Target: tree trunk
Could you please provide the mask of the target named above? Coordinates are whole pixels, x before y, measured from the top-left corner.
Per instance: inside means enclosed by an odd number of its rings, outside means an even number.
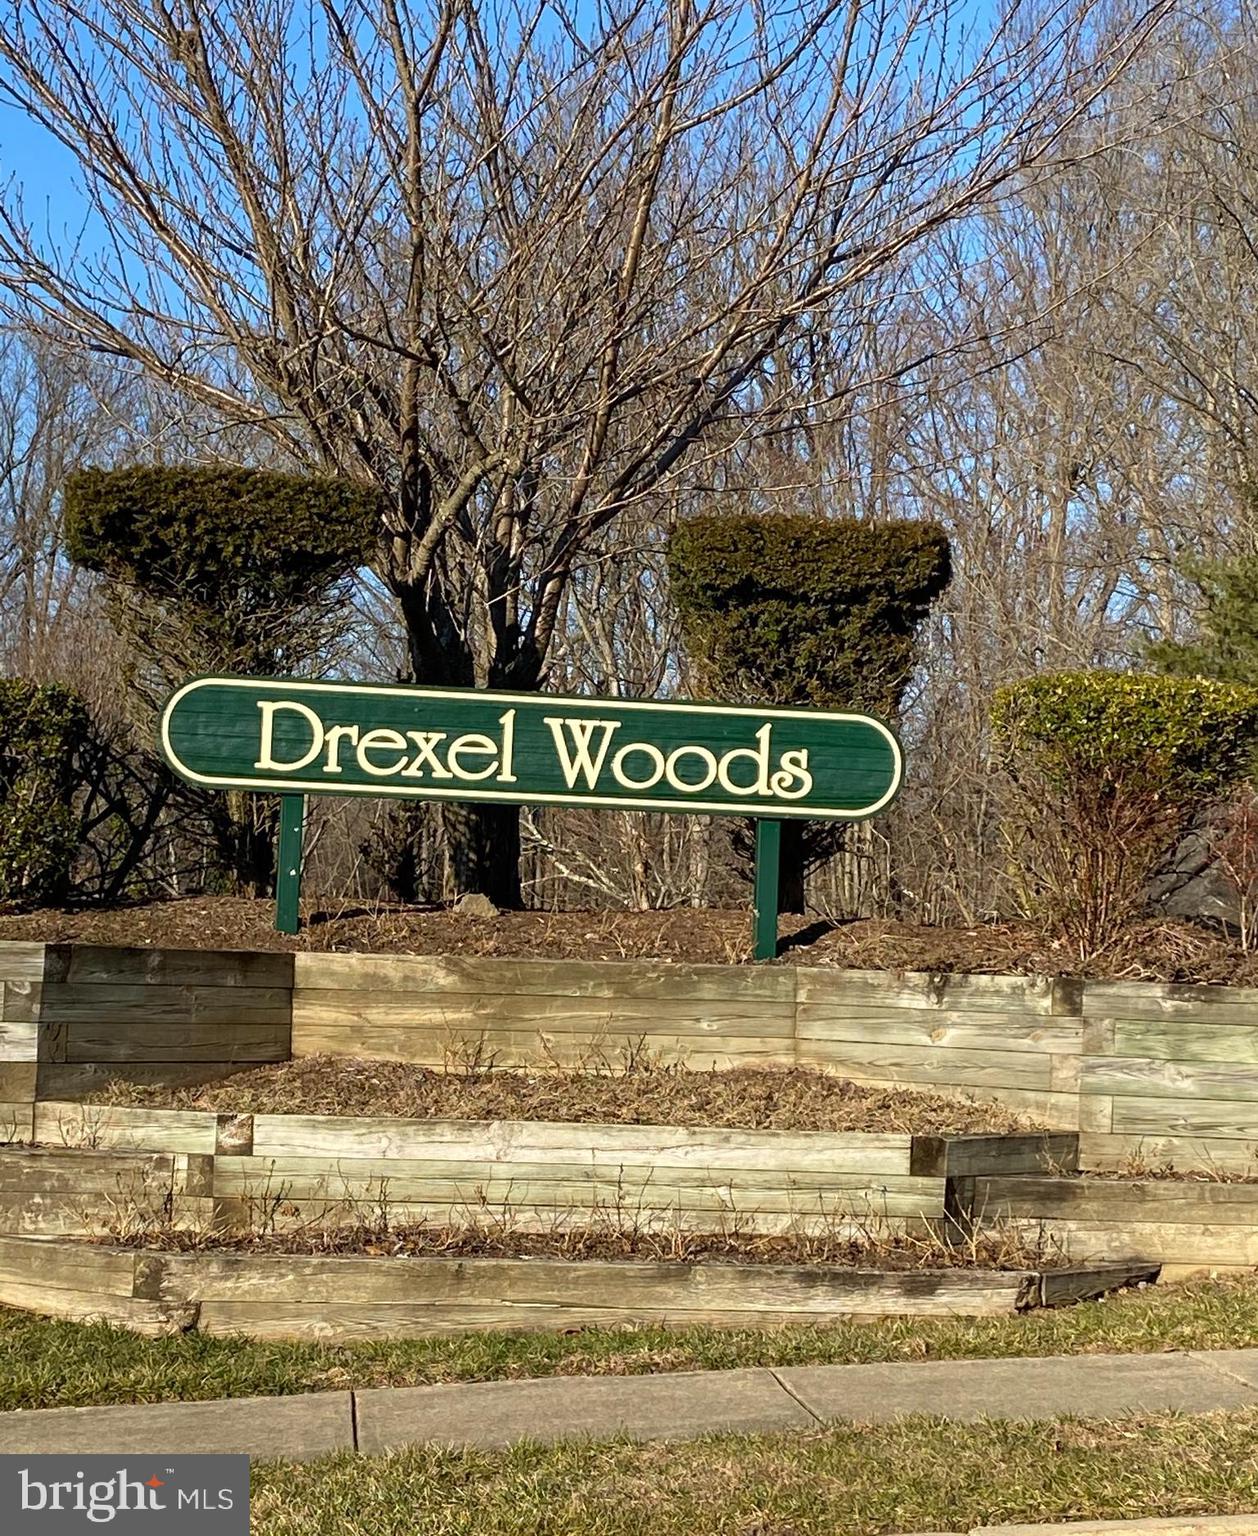
[[[519,806],[480,803],[441,804],[440,824],[445,856],[447,894],[455,899],[468,894],[482,894],[502,909],[522,906],[520,874],[521,840]],[[428,584],[409,585],[395,577],[393,582],[407,630],[412,676],[417,685],[470,687],[486,685],[483,677],[478,677],[473,655],[438,594]],[[487,684],[526,692],[537,686],[537,666],[514,669],[498,655]]]
[[[500,908],[519,908],[522,904],[520,877],[521,840],[519,807],[514,805],[454,803],[442,806],[442,821],[446,844],[447,883],[455,899],[467,894],[483,894]]]
[[[779,912],[802,914],[805,910],[804,878],[805,874],[805,822],[784,818],[781,829],[778,901]]]
[[[233,894],[253,898],[265,897],[272,892],[275,867],[275,848],[278,807],[271,802],[239,791],[230,791],[212,808],[216,863],[229,882]]]

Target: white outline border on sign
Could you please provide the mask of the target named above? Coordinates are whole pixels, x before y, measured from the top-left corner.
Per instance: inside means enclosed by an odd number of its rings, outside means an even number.
[[[795,708],[761,708],[662,700],[587,699],[580,696],[374,684],[275,679],[202,676],[185,683],[166,701],[160,721],[161,747],[169,765],[186,780],[211,787],[279,793],[288,792],[474,802],[571,805],[611,810],[622,809],[688,812],[695,814],[739,814],[771,819],[860,820],[876,814],[893,800],[902,785],[904,764],[903,750],[897,736],[878,718],[862,714]],[[268,688],[312,692],[461,700],[480,699],[487,703],[576,705],[589,710],[605,705],[617,710],[675,710],[689,713],[748,716],[763,720],[808,718],[864,724],[883,736],[892,749],[894,772],[890,788],[870,806],[846,811],[751,802],[703,802],[538,792],[524,796],[501,791],[427,788],[382,790],[381,785],[344,783],[331,788],[304,780],[228,778],[200,774],[184,766],[170,742],[169,723],[175,707],[192,692],[205,687]]]

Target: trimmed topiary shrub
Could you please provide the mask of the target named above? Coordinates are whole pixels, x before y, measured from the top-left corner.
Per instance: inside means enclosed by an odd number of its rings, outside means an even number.
[[[39,685],[25,680],[0,679],[0,901],[21,905],[55,904],[64,901],[69,888],[72,864],[78,847],[78,820],[73,799],[78,784],[77,755],[89,727],[86,707],[69,689],[54,685]]]
[[[992,716],[997,751],[1013,790],[1013,810],[1008,835],[1025,910],[1041,916],[1067,938],[1082,959],[1099,952],[1144,908],[1150,879],[1174,851],[1186,829],[1250,771],[1258,738],[1258,689],[1207,679],[1099,671],[1040,675],[1006,687],[995,695]]]
[[[942,528],[927,522],[870,522],[783,515],[711,514],[687,519],[672,534],[667,555],[670,581],[685,641],[705,696],[739,702],[855,709],[894,717],[916,664],[916,637],[933,601],[951,580],[950,547]],[[783,823],[779,907],[786,911],[804,911],[804,871],[834,853],[845,835],[841,825]]]
[[[141,739],[151,739],[154,717],[166,693],[190,676],[207,672],[292,675],[310,666],[335,667],[338,647],[349,631],[348,577],[366,563],[381,531],[382,493],[341,480],[226,467],[156,467],[86,470],[68,479],[64,496],[66,547],[73,560],[106,577],[105,597],[110,619],[127,646],[129,691]],[[270,802],[240,793],[207,795],[180,784],[172,793],[209,820],[227,886],[243,894],[260,894],[270,887],[274,860],[275,812]]]
[[[202,665],[254,672],[298,642],[299,633],[310,630],[310,609],[319,611],[329,588],[366,561],[380,533],[381,493],[331,478],[304,477],[235,467],[132,467],[112,470],[91,469],[69,477],[64,494],[66,548],[73,560],[169,609],[172,604],[204,648]],[[316,648],[303,632],[301,650]]]
[[[917,635],[933,601],[947,588],[951,573],[949,543],[943,530],[930,522],[870,522],[797,516],[705,515],[683,521],[669,541],[668,566],[686,645],[700,672],[704,693],[763,703],[861,709],[894,715],[915,667]]]

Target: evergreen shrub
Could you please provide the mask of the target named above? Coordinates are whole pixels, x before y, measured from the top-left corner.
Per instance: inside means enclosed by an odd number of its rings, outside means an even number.
[[[77,755],[88,729],[87,709],[74,693],[59,685],[39,685],[23,679],[0,679],[0,901],[18,905],[57,904],[66,898],[78,842],[78,822],[74,801],[78,781]]]
[[[342,480],[237,468],[140,466],[109,470],[89,469],[68,478],[64,502],[66,549],[74,561],[181,613],[183,628],[196,631],[207,665],[232,665],[250,671],[248,652],[282,649],[299,615],[331,585],[367,560],[380,531],[381,494]]]
[[[1085,958],[1104,949],[1144,907],[1150,880],[1173,853],[1186,830],[1250,772],[1258,739],[1258,688],[1198,678],[1097,670],[1039,675],[1005,687],[995,695],[992,718],[997,751],[1013,790],[1013,816],[1007,831],[1026,911],[1040,914]]]
[[[764,703],[863,709],[894,715],[916,664],[916,636],[933,600],[947,587],[951,573],[949,543],[943,530],[931,522],[871,522],[790,515],[712,515],[695,516],[681,523],[670,540],[668,559],[671,587],[679,611],[686,645],[700,672],[704,693]]]

